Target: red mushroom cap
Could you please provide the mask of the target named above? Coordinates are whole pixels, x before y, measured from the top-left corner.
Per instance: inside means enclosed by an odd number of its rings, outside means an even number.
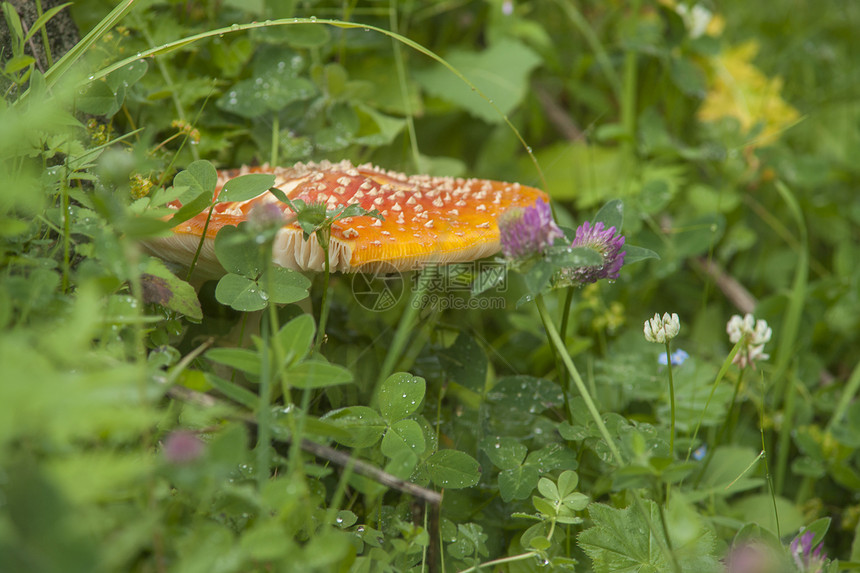
[[[385,221],[368,216],[357,216],[336,221],[332,226],[329,253],[331,269],[344,272],[385,268],[410,271],[428,263],[442,264],[469,261],[495,254],[500,250],[500,236],[496,218],[509,207],[531,205],[538,199],[549,201],[546,193],[531,187],[489,180],[405,175],[380,169],[369,164],[356,167],[346,161],[334,164],[325,161],[318,163],[297,164],[289,168],[267,166],[220,171],[217,194],[229,178],[250,173],[273,173],[276,177],[274,185],[291,199],[301,199],[307,203],[322,202],[330,209],[356,203],[369,211],[377,208]],[[324,253],[313,234],[306,242],[299,224],[292,221],[277,232],[273,250],[273,261],[287,269],[321,271],[324,265]],[[222,227],[243,222],[254,205],[270,203],[285,211],[285,221],[293,212],[267,192],[247,201],[217,203],[208,227],[200,261],[204,270],[215,271],[219,266],[214,256],[213,239]],[[206,211],[174,228],[174,236],[150,241],[149,248],[161,256],[187,265],[197,247],[207,216]]]

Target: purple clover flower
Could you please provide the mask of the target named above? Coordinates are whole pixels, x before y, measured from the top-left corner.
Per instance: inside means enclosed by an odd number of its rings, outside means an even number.
[[[198,438],[196,434],[190,431],[184,430],[176,430],[169,434],[163,444],[163,454],[167,462],[174,465],[185,465],[193,462],[203,455],[205,448],[204,442]]]
[[[805,573],[821,573],[826,562],[827,557],[826,552],[822,552],[822,545],[820,544],[813,550],[812,544],[815,534],[811,531],[807,531],[794,539],[790,545],[790,552],[799,570]]]
[[[751,543],[743,543],[732,548],[725,561],[726,568],[725,569],[726,573],[775,573],[780,570],[780,560],[771,548],[761,543],[753,542]]]
[[[597,251],[603,255],[603,265],[576,267],[565,269],[561,272],[557,282],[561,285],[577,285],[581,286],[595,282],[601,279],[607,279],[614,280],[618,278],[620,269],[623,265],[626,251],[621,251],[626,239],[620,232],[616,234],[616,228],[613,226],[606,229],[601,221],[592,226],[589,222],[585,222],[576,229],[576,235],[570,247],[587,247]]]
[[[507,258],[515,260],[522,260],[541,253],[557,239],[565,236],[553,219],[549,204],[541,200],[536,200],[533,205],[525,208],[516,207],[509,209],[498,218],[502,251]]]

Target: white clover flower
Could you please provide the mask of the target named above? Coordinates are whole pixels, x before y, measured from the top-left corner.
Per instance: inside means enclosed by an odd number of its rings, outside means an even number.
[[[772,331],[765,320],[756,320],[752,314],[747,313],[743,318],[739,315],[733,315],[727,324],[727,332],[732,343],[736,343],[745,337],[745,341],[735,357],[733,362],[743,368],[750,364],[754,367],[754,361],[768,359],[770,355],[763,353],[764,345],[771,339]]]
[[[677,336],[680,329],[680,322],[677,313],[664,313],[662,319],[657,312],[654,317],[644,322],[644,332],[646,340],[657,343],[665,343]]]

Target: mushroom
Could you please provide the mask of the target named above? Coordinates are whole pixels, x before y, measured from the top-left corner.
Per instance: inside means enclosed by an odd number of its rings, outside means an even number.
[[[357,203],[367,210],[377,209],[385,220],[362,216],[341,219],[332,224],[329,253],[331,270],[344,272],[417,269],[428,263],[444,264],[469,261],[495,254],[500,248],[500,236],[496,218],[509,207],[530,205],[538,199],[549,201],[544,191],[518,184],[487,180],[418,175],[409,177],[366,164],[356,167],[347,161],[322,163],[301,163],[289,168],[264,166],[220,171],[216,194],[230,178],[250,173],[273,173],[276,177],[274,185],[292,200],[301,199],[307,203],[322,202],[329,208]],[[203,271],[216,272],[220,267],[214,254],[214,237],[222,227],[243,222],[254,205],[272,203],[285,212],[285,225],[277,233],[273,247],[273,263],[296,270],[321,271],[324,266],[324,253],[314,234],[306,241],[288,206],[278,201],[272,193],[266,192],[247,201],[217,203],[207,230],[199,262]],[[208,210],[174,228],[172,236],[151,240],[147,246],[158,256],[187,265],[197,248],[208,214]]]

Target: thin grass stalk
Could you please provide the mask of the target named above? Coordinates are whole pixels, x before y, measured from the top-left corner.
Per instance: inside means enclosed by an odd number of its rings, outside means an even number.
[[[124,0],[103,19],[82,39],[76,44],[49,69],[44,73],[46,84],[49,89],[55,85],[63,75],[67,73],[91,46],[97,42],[122,19],[127,15],[137,0]],[[19,101],[23,101],[27,97],[25,93]]]
[[[47,67],[49,68],[53,65],[53,61],[47,29],[47,25],[43,25],[40,30],[46,63]],[[43,16],[42,0],[35,0],[37,12],[37,19]]]
[[[727,434],[726,437],[727,442],[731,443],[733,439],[733,428],[736,422],[739,410],[740,409],[735,407],[739,391],[747,368],[742,368],[739,374],[734,387],[732,396],[723,426],[723,428],[720,433],[720,443],[722,443],[723,434]]]
[[[190,281],[192,275],[197,263],[203,247],[206,238],[206,234],[213,214],[216,202],[213,197],[204,225],[204,226],[193,257],[186,276],[186,281]]]
[[[262,491],[269,479],[271,458],[270,453],[270,445],[272,433],[271,428],[271,359],[269,355],[272,336],[272,331],[268,313],[263,313],[261,320],[261,333],[263,337],[263,342],[260,354],[261,363],[259,393],[259,400],[256,415],[258,430],[256,449],[256,473],[258,490]]]
[[[846,411],[852,402],[860,387],[860,362],[858,362],[845,385],[844,389],[834,412],[827,425],[827,430],[830,431],[837,424],[841,421]]]
[[[560,7],[577,30],[583,37],[594,54],[596,60],[612,89],[617,99],[622,100],[622,83],[612,64],[611,60],[605,48],[587,20],[577,8],[575,3],[567,0],[556,0],[556,4]]]
[[[584,383],[569,355],[547,311],[542,295],[538,294],[535,299],[538,310],[551,343],[555,346],[569,372],[570,376],[583,399],[593,419],[619,467],[624,465],[623,457],[615,444],[604,423],[601,416]],[[562,388],[565,394],[570,393],[572,389],[563,384]]]
[[[783,423],[778,436],[777,458],[775,484],[776,493],[780,494],[783,490],[788,463],[793,425],[793,387],[786,388],[786,384],[790,385],[789,366],[796,358],[795,350],[800,328],[800,323],[807,291],[809,268],[809,247],[808,234],[801,207],[788,187],[782,181],[777,181],[775,187],[787,206],[797,226],[800,240],[800,246],[787,309],[779,337],[777,362],[772,378],[774,382],[774,397],[777,402],[782,401],[785,405],[786,410]]]
[[[670,345],[670,341],[666,339],[665,346],[666,352],[669,383],[670,409],[671,426],[670,429],[670,455],[674,460],[675,450],[674,446],[676,431],[676,418],[675,395],[671,354]]]
[[[272,148],[270,156],[270,164],[274,166],[279,165],[278,153],[279,155],[279,134],[280,130],[279,125],[279,118],[277,113],[273,114],[272,138],[271,144]]]
[[[624,72],[623,89],[621,101],[621,121],[626,135],[625,145],[630,151],[632,156],[635,152],[637,95],[638,69],[638,55],[634,49],[628,49],[625,54],[624,63]],[[638,14],[640,10],[640,0],[635,0],[630,7],[631,13]]]
[[[765,393],[764,382],[762,378],[761,397],[759,409],[759,423],[763,456],[765,465],[766,479],[768,484],[769,492],[771,496],[775,520],[777,538],[781,537],[778,508],[776,500],[776,491],[773,478],[768,461],[767,449],[764,431],[764,413]]]
[[[324,262],[323,285],[319,324],[317,334],[317,339],[314,346],[319,350],[325,339],[325,332],[329,310],[329,305],[328,296],[329,292],[330,272],[329,247],[330,230],[326,234],[323,241],[319,241],[324,253]]]
[[[395,65],[401,97],[405,112],[407,132],[409,139],[414,165],[417,170],[421,171],[421,159],[420,152],[418,147],[417,138],[406,79],[406,70],[400,43],[396,42],[396,38],[392,38],[392,47]],[[390,28],[393,33],[398,33],[398,26],[397,5],[395,0],[389,3],[389,24]]]
[[[400,319],[391,344],[387,352],[378,376],[373,395],[374,402],[381,383],[391,375],[406,345],[420,307],[420,303],[426,294],[431,279],[422,272],[419,278],[417,287],[410,298],[409,302]]]
[[[733,347],[724,361],[717,375],[713,384],[704,408],[702,410],[693,433],[685,460],[686,463],[691,456],[697,435],[714,394],[717,388],[732,364],[744,341],[741,339]]]

